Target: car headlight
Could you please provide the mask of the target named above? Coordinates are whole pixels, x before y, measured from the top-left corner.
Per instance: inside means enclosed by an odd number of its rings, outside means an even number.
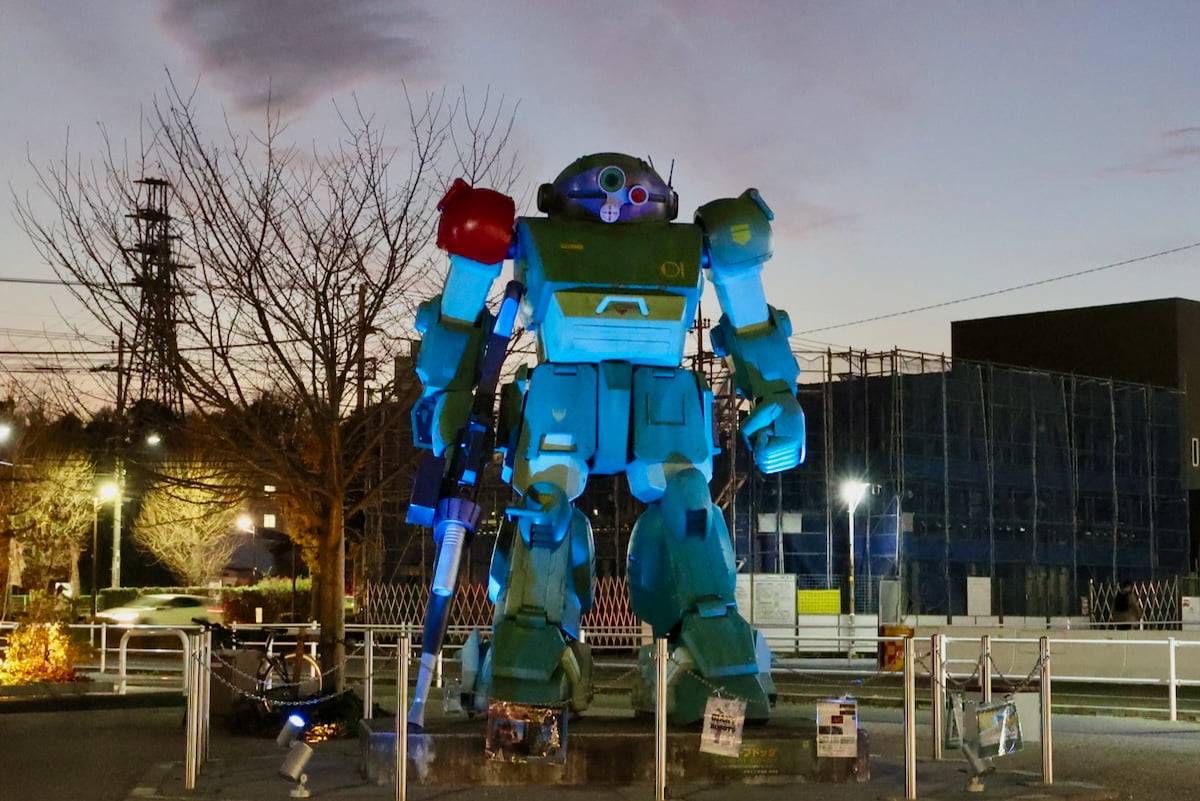
[[[132,610],[113,610],[97,616],[99,617],[111,620],[118,623],[133,623],[139,618],[139,613]]]

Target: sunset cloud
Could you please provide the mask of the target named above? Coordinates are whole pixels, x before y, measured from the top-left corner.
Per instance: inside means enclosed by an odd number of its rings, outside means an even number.
[[[404,72],[426,58],[419,33],[430,20],[410,3],[364,0],[352,3],[334,3],[323,0],[289,0],[285,2],[244,2],[240,0],[167,0],[159,18],[166,32],[189,51],[203,73],[230,93],[235,109],[242,111],[260,110],[269,103],[278,108],[295,110],[373,77],[394,76],[398,82]]]

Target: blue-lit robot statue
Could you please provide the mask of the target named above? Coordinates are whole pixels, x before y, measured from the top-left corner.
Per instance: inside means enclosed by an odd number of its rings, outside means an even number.
[[[760,469],[772,474],[801,464],[805,453],[805,419],[795,396],[799,370],[788,343],[789,319],[765,301],[760,272],[771,253],[771,211],[755,189],[699,207],[693,223],[676,223],[678,196],[647,162],[627,155],[604,153],[581,157],[537,193],[540,216],[513,220],[512,201],[493,191],[456,184],[440,205],[439,245],[451,255],[444,292],[423,307],[417,326],[424,336],[416,366],[425,391],[413,414],[417,440],[437,453],[451,453],[472,424],[470,412],[492,320],[484,302],[507,256],[513,259],[515,279],[523,286],[520,321],[537,336],[537,365],[523,367],[502,394],[498,442],[505,455],[504,475],[519,496],[507,513],[516,523],[494,546],[489,589],[495,608],[493,635],[476,675],[468,654],[464,683],[476,683],[481,700],[584,709],[590,700],[590,654],[581,641],[580,620],[591,604],[594,556],[590,521],[573,503],[591,475],[625,473],[633,496],[648,505],[630,535],[627,570],[632,610],[670,645],[668,711],[674,723],[700,720],[710,695],[745,698],[749,720],[769,716],[769,654],[736,609],[733,553],[726,524],[709,491],[714,453],[713,396],[702,375],[681,367],[685,341],[708,275],[724,313],[712,333],[713,350],[732,366],[735,387],[753,405],[742,431]],[[477,522],[452,503],[437,513],[469,535]],[[653,684],[634,690],[635,708],[653,709]]]

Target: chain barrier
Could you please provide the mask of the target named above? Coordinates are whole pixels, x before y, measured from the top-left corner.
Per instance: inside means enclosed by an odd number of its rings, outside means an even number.
[[[1034,666],[1027,676],[1018,684],[1014,686],[1012,681],[1005,676],[989,652],[988,657],[989,663],[1001,680],[1007,683],[1011,688],[1005,695],[1010,695],[1024,691],[1033,685],[1035,675],[1039,674],[1046,659],[1044,655],[1039,657]]]
[[[947,684],[952,684],[961,689],[964,689],[975,680],[980,677],[980,673],[978,661],[976,661],[974,669],[970,675],[964,679],[960,680],[955,678],[948,669],[944,673],[945,679]]]
[[[605,684],[593,684],[593,691],[598,692],[618,690],[626,690],[631,689],[626,682],[630,679],[636,680],[640,675],[640,667],[634,666]]]

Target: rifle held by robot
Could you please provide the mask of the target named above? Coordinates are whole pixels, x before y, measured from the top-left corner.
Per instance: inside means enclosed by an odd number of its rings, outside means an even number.
[[[485,346],[481,368],[468,421],[442,456],[426,455],[418,468],[407,518],[409,523],[432,527],[437,551],[434,574],[423,627],[421,664],[408,718],[411,725],[423,726],[424,709],[436,663],[445,637],[462,557],[477,527],[482,512],[476,502],[479,478],[492,451],[496,387],[512,333],[523,287],[518,281],[509,281]]]

